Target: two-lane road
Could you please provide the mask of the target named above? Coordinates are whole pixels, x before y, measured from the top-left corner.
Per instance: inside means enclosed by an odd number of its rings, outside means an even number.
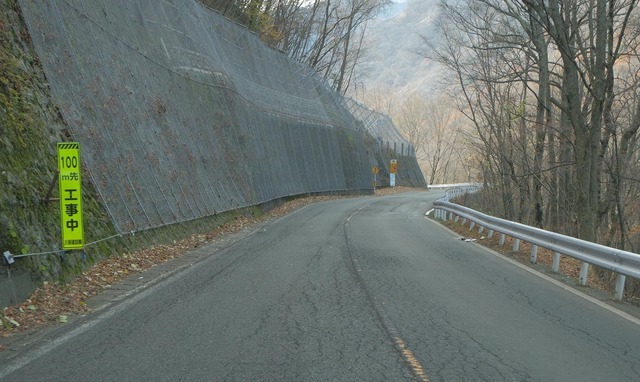
[[[455,239],[450,233],[423,217],[438,193],[432,191],[379,198],[372,197],[344,199],[310,205],[278,220],[190,268],[117,305],[40,344],[0,366],[0,381],[33,381],[216,380],[225,381],[398,381],[407,380],[568,381],[640,381],[640,327],[473,245]]]

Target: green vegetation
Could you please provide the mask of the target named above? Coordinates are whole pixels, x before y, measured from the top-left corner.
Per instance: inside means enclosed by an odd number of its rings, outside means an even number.
[[[54,173],[55,159],[53,155],[52,137],[56,133],[49,126],[61,125],[59,121],[55,121],[56,114],[47,103],[43,76],[37,68],[37,63],[24,38],[27,34],[20,22],[15,1],[9,1],[3,7],[0,22],[0,150],[0,239],[0,251],[8,250],[15,254],[21,254],[26,249],[42,247],[42,243],[50,242],[55,233],[48,228],[55,227],[55,216],[51,207],[40,203],[49,182]]]
[[[21,17],[17,1],[10,0],[0,4],[0,253],[8,250],[15,255],[58,251],[60,243],[59,206],[57,202],[44,202],[56,172],[56,142],[72,140],[52,99],[47,82]],[[89,174],[83,174],[83,205],[86,243],[101,241],[86,247],[84,253],[77,252],[26,257],[18,260],[13,266],[30,270],[37,283],[46,280],[61,282],[71,279],[90,265],[113,254],[127,252],[153,244],[167,242],[184,237],[195,231],[203,231],[232,217],[219,217],[174,227],[167,227],[125,238],[118,236],[112,223],[91,183]],[[52,198],[58,197],[57,187],[53,187]]]

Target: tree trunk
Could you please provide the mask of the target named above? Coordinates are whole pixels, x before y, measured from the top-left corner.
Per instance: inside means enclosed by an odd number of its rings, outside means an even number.
[[[550,114],[550,76],[548,66],[548,46],[542,26],[538,21],[530,17],[531,36],[533,41],[538,58],[538,91],[535,124],[534,160],[533,171],[533,191],[534,213],[534,224],[539,227],[543,227],[544,222],[542,188],[542,171],[547,131],[546,123],[550,120],[547,116]]]

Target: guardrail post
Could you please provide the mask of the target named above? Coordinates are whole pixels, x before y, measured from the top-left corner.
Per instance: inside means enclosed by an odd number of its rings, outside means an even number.
[[[513,248],[513,252],[517,252],[519,249],[520,243],[520,239],[516,238],[514,240]]]
[[[459,221],[460,217],[456,215],[455,220],[456,223]]]
[[[553,260],[552,271],[555,273],[559,273],[559,267],[560,263],[561,255],[559,252],[555,252],[554,255]]]
[[[484,226],[480,225],[478,231],[479,234],[483,232],[484,230]]]
[[[589,263],[583,262],[582,263],[580,273],[580,285],[585,286],[587,285],[587,278],[589,266]]]
[[[474,228],[476,223],[472,221],[470,224],[469,230],[472,230]]]
[[[490,229],[488,233],[488,238],[492,238],[494,234],[494,230],[492,229]]]
[[[461,224],[464,226],[466,224],[467,220],[468,219],[464,218]]]
[[[503,233],[501,233],[499,240],[499,245],[504,245],[505,241],[505,236],[507,236]]]
[[[624,289],[626,278],[626,276],[618,273],[617,278],[615,290],[615,299],[619,301],[623,299],[624,293]]]
[[[531,249],[530,262],[534,264],[538,263],[537,262],[537,257],[538,245],[533,244]]]

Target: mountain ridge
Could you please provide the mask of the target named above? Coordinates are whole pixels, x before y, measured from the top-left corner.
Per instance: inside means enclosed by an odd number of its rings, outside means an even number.
[[[424,52],[426,48],[425,38],[429,40],[437,40],[436,24],[439,20],[438,4],[439,0],[408,0],[402,3],[396,3],[392,9],[370,23],[366,40],[367,46],[367,54],[355,87],[367,91],[382,91],[390,94],[395,98],[404,98],[410,94],[417,93],[427,96],[435,93],[442,70],[438,64],[425,58],[420,52]]]

